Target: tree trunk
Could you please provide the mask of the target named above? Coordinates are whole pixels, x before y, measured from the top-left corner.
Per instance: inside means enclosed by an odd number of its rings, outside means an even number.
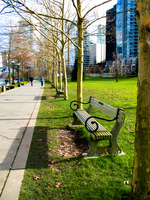
[[[133,178],[132,187],[132,191],[130,199],[135,200],[139,200],[150,199],[150,55],[150,0],[137,0],[137,5],[136,12],[137,22],[139,29],[139,61],[138,84],[137,107],[136,119],[135,136],[135,143],[134,148],[135,146],[134,161]]]
[[[59,65],[59,88],[62,89],[62,76],[61,65],[61,61],[60,60],[58,61]]]
[[[56,52],[55,47],[53,51],[55,56],[53,58],[53,75],[54,83],[54,87],[57,88],[57,70],[56,57]]]
[[[77,0],[78,14],[78,47],[79,45],[78,54],[78,61],[77,78],[77,101],[82,102],[82,89],[83,73],[83,18],[80,16],[82,16],[81,9],[81,1],[79,0]],[[79,108],[82,108],[82,104],[79,104]]]
[[[67,84],[67,78],[66,69],[64,55],[64,47],[62,47],[62,62],[63,70],[63,74],[64,88],[64,99],[67,100],[68,98]]]
[[[64,88],[64,99],[67,100],[68,98],[67,82],[67,75],[66,71],[65,58],[65,44],[64,39],[64,35],[62,32],[62,50],[61,54],[62,52],[61,58],[62,56],[62,62],[63,74]],[[64,4],[65,6],[64,2],[65,4],[64,0],[63,0],[62,15],[62,20],[63,18],[64,16]],[[64,26],[64,21],[63,19],[62,21],[62,29],[63,33],[65,31]]]
[[[12,29],[9,35],[10,36],[9,41],[9,46],[8,57],[8,61],[9,75],[9,88],[11,84],[11,65],[10,60],[11,48],[12,34]]]
[[[52,83],[52,65],[51,67],[52,63],[50,60],[50,57],[49,57],[48,70],[48,82]]]

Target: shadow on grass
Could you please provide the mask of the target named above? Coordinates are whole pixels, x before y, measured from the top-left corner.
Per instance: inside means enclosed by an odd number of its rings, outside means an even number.
[[[34,132],[31,145],[27,163],[26,169],[40,169],[49,167],[49,164],[55,165],[57,164],[75,161],[78,162],[84,157],[82,155],[73,157],[64,157],[59,154],[56,149],[58,145],[56,141],[57,140],[56,131],[57,129],[58,131],[58,127],[54,128],[56,127],[51,128],[49,127],[35,126]],[[84,148],[87,149],[87,144],[88,146],[87,140],[85,143],[85,139],[81,139],[80,141],[78,134],[78,131],[72,131],[71,130],[70,135],[74,136],[70,138],[73,138],[70,143],[74,143],[77,147],[82,149],[82,152],[84,152],[83,145],[81,148],[80,146],[81,144],[86,143]],[[60,127],[59,126],[60,130],[67,131],[68,133],[68,130],[63,129]],[[55,161],[55,162],[53,161],[54,159]]]
[[[73,157],[61,157],[58,152],[54,151],[57,149],[58,143],[56,143],[57,138],[56,134],[56,130],[52,128],[40,126],[35,126],[33,137],[27,164],[26,168],[27,174],[25,179],[23,183],[23,188],[21,192],[20,199],[49,199],[56,200],[60,199],[73,200],[77,200],[81,199],[86,200],[92,199],[99,200],[122,200],[126,200],[130,194],[129,191],[130,191],[129,187],[119,180],[116,173],[120,168],[121,162],[122,162],[119,156],[115,155],[110,155],[93,159],[89,159],[87,160],[83,159],[82,155]],[[33,180],[33,177],[39,178],[39,180]],[[60,184],[59,188],[56,187],[59,182]]]
[[[48,143],[47,132],[49,128],[48,127],[36,126],[35,127],[34,131],[31,145],[30,150],[28,157],[27,166],[26,164],[26,169],[32,168],[33,169],[38,169],[47,167],[44,161],[48,159],[48,156],[46,152],[48,151]]]

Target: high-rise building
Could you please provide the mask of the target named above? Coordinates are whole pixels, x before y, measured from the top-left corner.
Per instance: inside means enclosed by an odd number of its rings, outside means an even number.
[[[116,52],[116,5],[114,5],[114,7],[106,11],[106,61],[111,61],[115,60]]]
[[[92,51],[92,55],[93,57],[93,52],[96,52],[96,58],[98,57],[98,59],[96,59],[96,64],[97,63],[102,63],[106,61],[106,26],[101,24],[99,25],[98,26],[98,31],[97,40],[97,44],[91,48],[97,49],[94,51],[92,49],[91,53]]]
[[[98,26],[98,32],[97,39],[97,43],[104,44],[106,44],[106,26],[101,24],[99,25]]]
[[[122,1],[124,0],[118,0],[117,2],[116,13],[119,13],[117,14],[116,15],[116,41],[117,53],[117,57],[120,61],[122,59],[123,55],[122,53],[123,49],[123,20],[122,5]]]
[[[117,52],[118,54],[122,54],[122,58],[137,57],[138,55],[138,27],[136,23],[135,13],[134,10],[136,5],[136,1],[134,0],[118,0],[117,3],[117,12],[122,12],[122,14],[117,14],[116,22],[117,42]]]
[[[77,53],[77,49],[72,43],[70,40],[68,40],[67,47],[65,51],[65,55],[66,65],[68,67],[73,67],[75,62],[75,58]],[[66,32],[69,36],[74,42],[76,45],[77,43],[77,30],[76,26],[75,26],[70,23],[68,23],[66,27]]]
[[[91,42],[90,49],[91,54],[90,59],[90,64],[91,66],[95,64],[102,63],[104,63],[106,60],[106,45],[104,44],[96,43],[92,44]]]

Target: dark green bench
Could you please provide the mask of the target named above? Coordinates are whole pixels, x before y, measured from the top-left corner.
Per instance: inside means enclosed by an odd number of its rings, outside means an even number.
[[[63,98],[64,97],[64,93],[63,89],[56,88],[56,98]]]
[[[125,113],[123,109],[119,108],[116,108],[99,101],[92,97],[90,97],[89,102],[85,103],[76,101],[72,101],[70,104],[70,108],[74,111],[73,116],[74,118],[71,126],[69,127],[74,127],[82,125],[84,125],[90,134],[90,146],[87,152],[87,156],[97,156],[104,153],[113,154],[117,154],[122,153],[122,152],[117,142],[117,137],[120,130],[124,122],[125,117]],[[98,121],[101,121],[99,120],[104,120],[108,122],[116,121],[111,131],[110,132],[105,129]],[[90,115],[92,108],[96,108],[110,118],[111,119],[108,119],[101,117]],[[109,141],[109,145],[102,147],[97,146],[98,142],[102,140],[107,140]],[[89,104],[87,111],[83,109],[78,109],[78,103],[87,104]]]

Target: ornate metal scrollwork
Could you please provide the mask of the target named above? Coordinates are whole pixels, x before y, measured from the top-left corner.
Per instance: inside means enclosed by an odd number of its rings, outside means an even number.
[[[80,101],[77,101],[75,100],[70,103],[70,108],[74,111],[78,110],[79,107],[77,103],[88,104],[90,103],[91,97],[90,97],[89,101],[87,103],[81,102]],[[76,109],[72,108],[72,104],[73,104],[73,106],[76,106]],[[74,103],[74,104],[73,104]]]
[[[77,103],[79,101],[72,101],[70,104],[70,108],[74,111],[76,111],[78,108],[79,107]],[[76,109],[72,108],[72,105],[73,104],[73,106],[76,106]],[[72,103],[76,102],[75,104],[74,104]]]
[[[98,122],[96,121],[88,121],[92,118],[95,118],[106,121],[110,122],[116,120],[118,116],[119,112],[119,110],[118,108],[116,116],[112,119],[108,119],[102,118],[95,116],[91,116],[86,119],[85,123],[85,127],[89,132],[93,133],[97,131],[98,129]],[[94,130],[92,130],[88,129],[87,123],[88,124],[89,123],[97,125],[96,126]]]
[[[98,122],[97,121],[93,121],[87,122],[92,118],[96,118],[96,116],[91,116],[87,118],[85,122],[85,127],[87,130],[88,131],[92,133],[96,132],[98,129]],[[87,123],[95,124],[96,126],[96,128],[94,130],[90,130],[87,125]]]

